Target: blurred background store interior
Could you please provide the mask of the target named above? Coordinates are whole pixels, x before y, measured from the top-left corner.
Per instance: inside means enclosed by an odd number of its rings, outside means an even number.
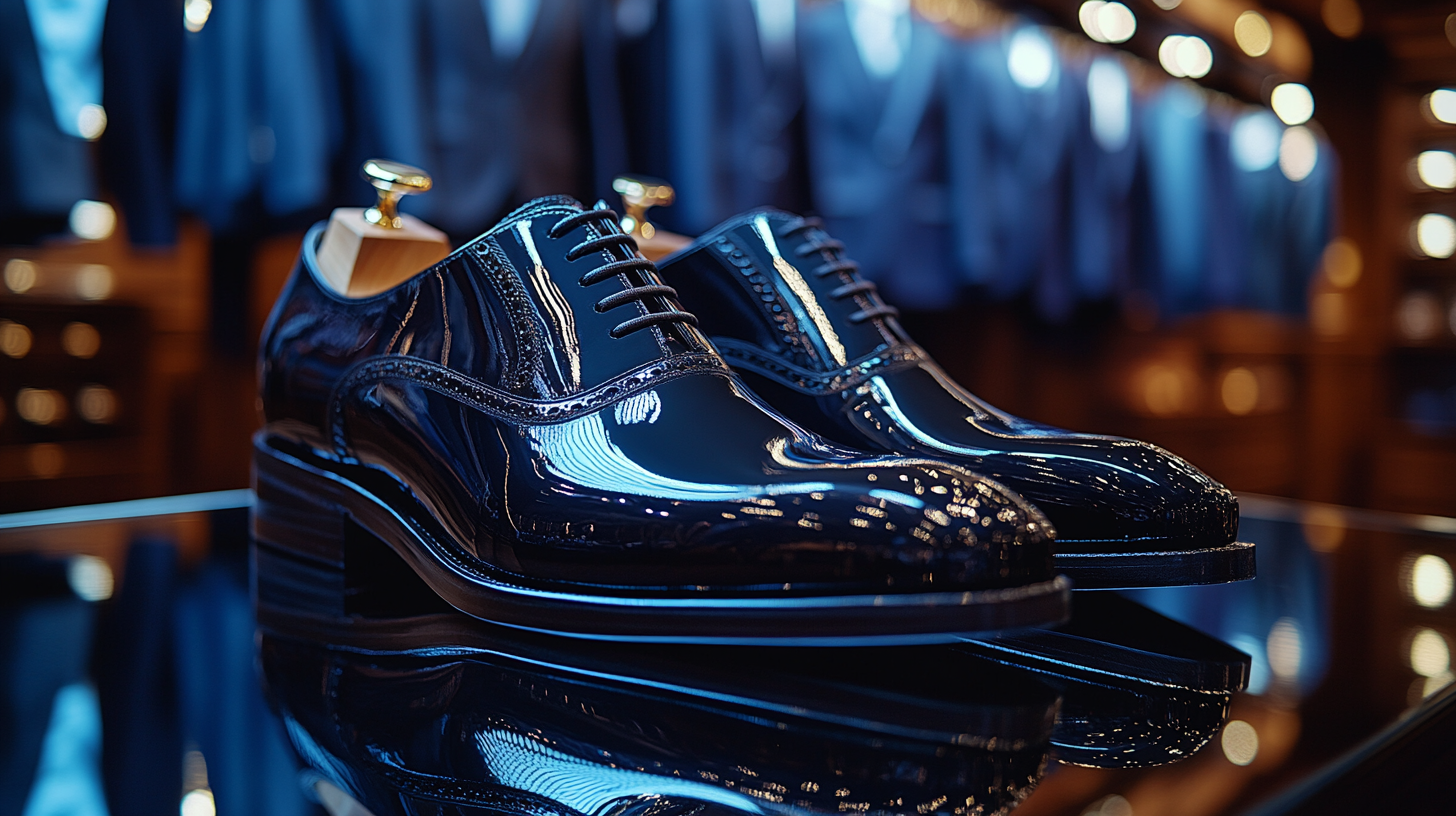
[[[435,175],[436,190],[403,206],[463,242],[529,197],[560,192],[620,207],[610,179],[625,172],[659,176],[677,187],[678,204],[652,213],[659,226],[691,235],[738,211],[763,204],[819,213],[897,306],[914,337],[974,392],[1006,410],[1062,427],[1148,438],[1190,459],[1235,490],[1418,513],[1456,514],[1456,298],[1449,279],[1455,242],[1456,26],[1443,3],[1336,0],[1129,0],[1122,2],[919,0],[676,2],[672,0],[484,0],[480,3],[290,0],[251,3],[5,0],[0,220],[0,512],[246,486],[248,437],[255,425],[254,342],[307,227],[338,206],[367,205],[373,192],[357,175],[361,160],[378,155],[419,165]]]

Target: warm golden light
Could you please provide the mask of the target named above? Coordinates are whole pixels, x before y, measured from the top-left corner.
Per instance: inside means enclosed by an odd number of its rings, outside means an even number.
[[[1334,239],[1328,244],[1322,257],[1322,266],[1325,277],[1333,285],[1340,288],[1351,288],[1360,280],[1363,269],[1363,260],[1358,247],[1352,239],[1343,236]]]
[[[1235,765],[1246,766],[1253,762],[1257,756],[1259,745],[1258,733],[1253,726],[1243,720],[1231,720],[1224,727],[1221,740],[1221,746],[1227,759]]]
[[[1396,320],[1401,336],[1410,341],[1420,342],[1434,338],[1441,329],[1442,311],[1440,302],[1431,292],[1415,291],[1406,294],[1402,299],[1397,310]]]
[[[1282,83],[1271,91],[1270,104],[1276,115],[1287,125],[1300,125],[1310,120],[1314,112],[1314,102],[1310,90],[1304,85],[1297,83]]]
[[[1297,126],[1286,129],[1280,141],[1279,156],[1279,165],[1282,173],[1290,180],[1296,182],[1302,181],[1312,173],[1318,161],[1318,144],[1312,132],[1305,126]]]
[[[1437,631],[1426,627],[1415,632],[1411,639],[1408,658],[1411,669],[1416,673],[1424,677],[1433,677],[1448,672],[1450,668],[1450,653],[1446,639]]]
[[[31,331],[24,325],[8,320],[0,320],[0,352],[13,359],[20,359],[26,356],[31,349],[33,337]]]
[[[83,359],[90,359],[98,353],[101,343],[100,333],[91,325],[83,322],[73,322],[66,325],[62,331],[61,342],[63,350],[71,356]]]
[[[1358,36],[1363,26],[1363,15],[1356,0],[1324,0],[1321,6],[1321,16],[1327,28],[1337,36],[1346,39],[1351,39]]]
[[[1435,609],[1443,607],[1450,602],[1453,591],[1453,574],[1450,564],[1442,557],[1432,554],[1422,554],[1407,565],[1405,580],[1405,590],[1409,597],[1419,606],[1430,609]]]
[[[58,423],[64,420],[66,412],[66,402],[59,392],[49,389],[22,388],[17,394],[15,401],[16,414],[29,423],[44,426]]]
[[[1221,389],[1222,402],[1229,413],[1239,416],[1250,414],[1258,404],[1259,394],[1259,383],[1255,374],[1247,368],[1237,367],[1226,372],[1222,380]]]
[[[1428,213],[1420,217],[1414,225],[1415,244],[1420,253],[1430,258],[1439,259],[1450,258],[1456,251],[1456,221],[1444,214]]]
[[[108,266],[97,264],[85,264],[79,270],[74,281],[76,294],[84,300],[103,300],[110,296],[113,290],[114,280],[112,270]]]
[[[1334,507],[1323,505],[1312,505],[1301,514],[1301,529],[1311,550],[1323,553],[1333,552],[1339,548],[1345,536],[1346,524],[1343,512]]]
[[[23,294],[27,292],[36,284],[38,276],[36,265],[30,260],[16,258],[8,261],[4,266],[3,278],[7,288],[12,292],[18,294]]]
[[[62,475],[65,469],[66,461],[64,450],[60,445],[52,443],[42,443],[31,445],[27,450],[27,461],[31,474],[37,478],[46,479],[54,478]]]
[[[87,422],[93,424],[110,424],[114,419],[117,412],[117,401],[113,392],[104,386],[91,384],[84,386],[77,392],[76,405],[78,414]]]
[[[1154,416],[1168,416],[1187,412],[1192,405],[1194,385],[1190,382],[1191,374],[1186,369],[1162,363],[1151,363],[1140,370],[1135,379],[1135,392],[1140,398],[1146,410]]]
[[[1416,175],[1420,182],[1428,187],[1438,190],[1448,190],[1456,189],[1456,155],[1448,151],[1440,150],[1427,150],[1419,154],[1416,160]]]
[[[1257,11],[1247,10],[1239,15],[1234,24],[1235,41],[1246,54],[1253,57],[1263,56],[1270,50],[1273,40],[1273,31],[1267,19]]]

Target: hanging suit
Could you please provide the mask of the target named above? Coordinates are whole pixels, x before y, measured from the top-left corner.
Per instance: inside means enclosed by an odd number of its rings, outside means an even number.
[[[1089,65],[1068,66],[1068,72],[1085,88],[1072,142],[1070,223],[1069,228],[1071,273],[1079,300],[1098,301],[1129,290],[1133,220],[1133,184],[1136,176],[1140,139],[1136,101],[1123,65],[1111,56],[1101,56]]]
[[[461,240],[479,234],[515,203],[537,196],[567,192],[583,196],[592,188],[584,161],[586,118],[577,101],[581,93],[580,4],[569,0],[541,0],[519,54],[496,54],[483,4],[435,0],[406,5],[388,0],[331,0],[327,7],[338,28],[342,80],[347,90],[351,139],[343,151],[341,189],[357,203],[367,202],[371,194],[361,183],[343,186],[365,158],[384,156],[420,166],[431,173],[436,183],[430,194],[406,200],[403,208]],[[387,30],[398,49],[387,60],[378,53],[378,31]]]
[[[973,284],[985,286],[994,297],[1007,298],[1033,292],[1040,311],[1048,317],[1063,318],[1072,308],[1073,291],[1069,276],[1066,233],[1066,187],[1071,145],[1079,112],[1085,114],[1085,85],[1053,56],[1050,74],[1037,87],[1022,87],[1013,77],[1008,64],[1010,44],[1017,35],[1039,37],[1049,50],[1052,46],[1034,26],[1012,26],[1002,33],[967,43],[953,58],[948,93],[950,168],[955,207],[953,216],[962,274]]]
[[[88,146],[84,140],[61,131],[42,74],[40,59],[26,5],[21,2],[0,3],[0,160],[7,164],[0,185],[0,243],[29,243],[49,234],[64,231],[69,211],[76,201],[98,197]]]
[[[799,43],[804,70],[809,168],[814,207],[824,217],[827,230],[841,239],[868,277],[877,282],[889,301],[908,308],[944,308],[960,289],[951,266],[942,97],[947,46],[942,35],[932,26],[917,19],[911,23],[909,46],[895,75],[882,79],[870,75],[858,54],[844,6],[826,3],[803,11]]]
[[[1204,92],[1185,82],[1171,82],[1148,99],[1142,124],[1150,213],[1150,280],[1165,318],[1200,312],[1203,307],[1201,299],[1206,272],[1208,238],[1206,224],[1209,213]]]

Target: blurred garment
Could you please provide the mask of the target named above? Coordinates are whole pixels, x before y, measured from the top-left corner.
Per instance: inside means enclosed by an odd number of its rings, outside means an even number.
[[[1065,69],[1045,31],[1027,24],[970,43],[958,50],[948,91],[950,118],[951,183],[955,202],[954,219],[961,272],[965,279],[1001,299],[1032,291],[1043,314],[1060,319],[1071,311],[1074,294],[1069,276],[1069,243],[1067,239],[1067,169],[1079,114],[1086,116],[1085,83]]]
[[[41,763],[46,736],[51,726],[59,691],[84,680],[94,618],[90,605],[73,596],[49,598],[16,604],[11,598],[0,600],[0,698],[0,816],[19,816],[24,812]]]
[[[1131,248],[1133,223],[1133,192],[1141,140],[1136,124],[1139,112],[1127,72],[1120,58],[1102,54],[1086,65],[1068,68],[1069,80],[1075,79],[1086,91],[1075,95],[1081,109],[1074,114],[1075,125],[1071,140],[1070,264],[1076,295],[1082,301],[1099,301],[1128,288],[1130,282]]]
[[[621,33],[622,111],[629,142],[630,170],[671,180],[678,194],[672,208],[655,212],[652,218],[671,230],[694,235],[743,210],[768,205],[792,208],[805,202],[800,111],[803,99],[796,42],[797,4],[792,0],[724,0],[707,4],[692,0],[627,0],[617,18]]]
[[[45,29],[44,24],[33,27],[24,2],[0,2],[0,159],[6,169],[0,182],[0,243],[28,243],[48,234],[63,231],[71,208],[78,200],[98,197],[87,142],[65,132],[57,125],[58,113],[47,90],[40,57],[33,31]]]
[[[1200,312],[1208,253],[1209,193],[1205,91],[1190,82],[1172,82],[1157,92],[1147,101],[1142,125],[1150,209],[1148,237],[1153,276],[1150,282],[1163,315],[1171,317]]]
[[[337,24],[340,82],[348,115],[347,139],[338,160],[345,199],[361,206],[373,196],[362,184],[349,182],[364,159],[381,155],[427,168],[436,182],[431,194],[408,200],[403,208],[461,240],[489,227],[505,209],[525,200],[545,194],[578,193],[589,185],[580,45],[581,4],[572,0],[541,0],[522,41],[523,20],[511,17],[514,31],[492,35],[485,4],[442,0],[402,3],[391,0],[328,0],[326,13]],[[379,58],[379,31],[391,31],[392,53],[388,59]]]
[[[216,233],[246,233],[260,229],[261,221],[309,210],[320,210],[330,204],[330,172],[340,129],[339,102],[317,5],[306,0],[258,0],[246,3],[217,3],[202,30],[187,35],[182,65],[177,140],[177,197],[181,206],[203,217]]]
[[[942,88],[948,55],[943,33],[906,12],[890,21],[896,35],[876,39],[872,48],[860,45],[885,20],[856,21],[855,14],[866,11],[851,4],[824,4],[803,10],[799,41],[803,64],[806,100],[806,133],[813,204],[831,234],[840,236],[866,276],[878,283],[889,300],[910,308],[943,308],[954,300],[958,288],[952,269]]]
[[[178,88],[184,45],[184,28],[178,24],[182,4],[171,0],[108,0],[101,55],[105,76],[103,99],[107,117],[106,128],[100,140],[101,171],[109,192],[119,201],[131,243],[144,246],[167,246],[176,242],[178,214],[175,193],[175,154]]]

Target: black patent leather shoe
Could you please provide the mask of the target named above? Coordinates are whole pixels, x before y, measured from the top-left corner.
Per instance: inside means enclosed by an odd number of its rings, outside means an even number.
[[[1005,812],[1028,794],[1044,773],[1057,696],[1026,673],[1000,670],[943,646],[812,651],[737,647],[586,643],[524,633],[496,632],[455,613],[420,624],[435,647],[428,653],[395,653],[376,641],[359,650],[315,645],[264,635],[260,640],[264,682],[286,721],[289,737],[313,774],[313,788],[335,813],[357,813],[338,805],[359,804],[375,815],[507,813],[541,816],[691,816],[702,812],[839,816],[847,812],[918,816]],[[903,671],[907,664],[936,671]]]
[[[997,483],[941,463],[844,449],[796,427],[745,389],[605,207],[587,211],[569,198],[547,198],[525,205],[489,232],[395,288],[361,299],[338,295],[317,273],[315,250],[322,228],[312,230],[262,340],[261,387],[267,426],[255,437],[256,536],[260,590],[325,616],[368,612],[350,589],[371,560],[358,554],[379,541],[393,549],[447,602],[470,615],[502,624],[582,637],[697,642],[867,643],[945,641],[956,633],[1045,624],[1065,617],[1068,587],[1052,573],[1048,529],[1040,513]]]
[[[818,222],[771,209],[736,216],[661,263],[662,275],[698,314],[701,328],[755,391],[795,422],[846,445],[946,460],[998,480],[1038,506],[1056,527],[1055,565],[1081,589],[1219,583],[1253,578],[1255,567],[1253,544],[1235,543],[1239,511],[1234,495],[1187,462],[1153,445],[1132,440],[1068,432],[1011,416],[988,405],[951,380],[899,327],[894,307],[886,305]]]

